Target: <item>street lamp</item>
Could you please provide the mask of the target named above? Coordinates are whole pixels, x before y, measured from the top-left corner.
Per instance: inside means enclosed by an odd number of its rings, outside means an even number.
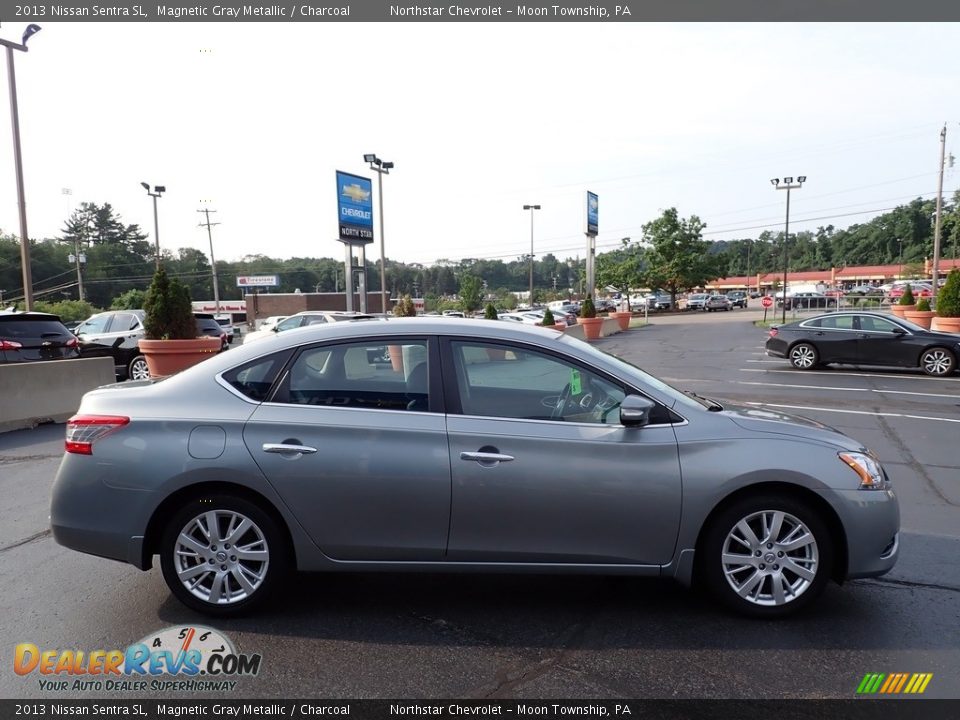
[[[903,271],[903,266],[902,251],[903,241],[901,237],[897,239],[898,244],[899,266],[898,275],[898,279],[902,279]]]
[[[155,229],[155,252],[156,268],[160,269],[160,252],[158,222],[157,207],[157,200],[166,190],[165,186],[154,186],[154,191],[150,192],[150,185],[145,182],[140,182],[141,186],[146,190],[148,195],[153,198],[153,205]]]
[[[383,161],[374,154],[364,154],[364,161],[369,163],[370,169],[378,173],[378,195],[380,226],[380,243],[381,265],[380,272],[381,294],[381,311],[385,314],[388,312],[387,307],[387,296],[385,274],[385,253],[383,199],[382,180],[383,174],[389,174],[390,169],[394,169],[394,163]]]
[[[534,211],[541,209],[540,204],[534,205],[523,205],[523,210],[530,210],[530,244],[529,267],[529,298],[528,300],[530,307],[533,307],[533,273],[534,251]]]
[[[33,295],[29,240],[28,236],[21,146],[14,60],[13,50],[27,52],[27,42],[31,36],[40,31],[41,27],[35,24],[29,24],[24,31],[20,45],[0,38],[0,44],[6,48],[11,119],[14,149],[14,157],[21,239],[21,254],[25,309],[30,312],[33,308]]]
[[[786,217],[784,242],[783,275],[783,286],[782,291],[783,309],[782,322],[786,323],[786,293],[788,270],[788,250],[789,228],[790,198],[790,191],[793,189],[800,189],[807,178],[799,175],[794,183],[794,177],[783,177],[783,185],[779,178],[775,178],[770,181],[777,190],[787,190]]]

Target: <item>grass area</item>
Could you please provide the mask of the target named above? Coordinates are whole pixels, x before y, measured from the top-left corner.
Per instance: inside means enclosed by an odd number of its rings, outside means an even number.
[[[630,319],[629,329],[637,328],[644,327],[649,324],[641,317],[634,317]]]

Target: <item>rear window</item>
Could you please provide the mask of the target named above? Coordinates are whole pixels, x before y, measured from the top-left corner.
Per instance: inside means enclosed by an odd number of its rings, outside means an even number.
[[[219,333],[222,329],[220,325],[216,321],[212,319],[197,319],[197,325],[198,329],[205,330],[209,330],[211,329],[216,331]]]
[[[270,390],[291,352],[286,351],[255,360],[228,371],[223,374],[222,378],[238,391],[252,400],[259,402],[266,400]]]
[[[59,320],[21,319],[14,316],[6,317],[0,316],[0,336],[8,339],[27,338],[39,338],[47,334],[55,334],[61,336],[67,336],[71,334]]]

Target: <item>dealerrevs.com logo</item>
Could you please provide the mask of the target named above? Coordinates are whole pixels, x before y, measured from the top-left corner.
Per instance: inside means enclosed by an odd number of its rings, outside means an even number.
[[[232,691],[237,685],[236,677],[257,676],[261,667],[261,655],[238,653],[233,643],[222,633],[212,628],[200,626],[173,626],[151,634],[123,650],[42,649],[35,644],[28,642],[17,644],[14,655],[14,671],[21,676],[38,675],[39,689],[47,691],[110,691],[119,692],[142,691]]]

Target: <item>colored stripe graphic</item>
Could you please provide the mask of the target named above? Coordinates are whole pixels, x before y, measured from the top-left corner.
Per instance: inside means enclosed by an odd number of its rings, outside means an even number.
[[[933,677],[933,673],[893,673],[888,675],[881,673],[866,673],[861,681],[856,691],[857,694],[923,694]]]

